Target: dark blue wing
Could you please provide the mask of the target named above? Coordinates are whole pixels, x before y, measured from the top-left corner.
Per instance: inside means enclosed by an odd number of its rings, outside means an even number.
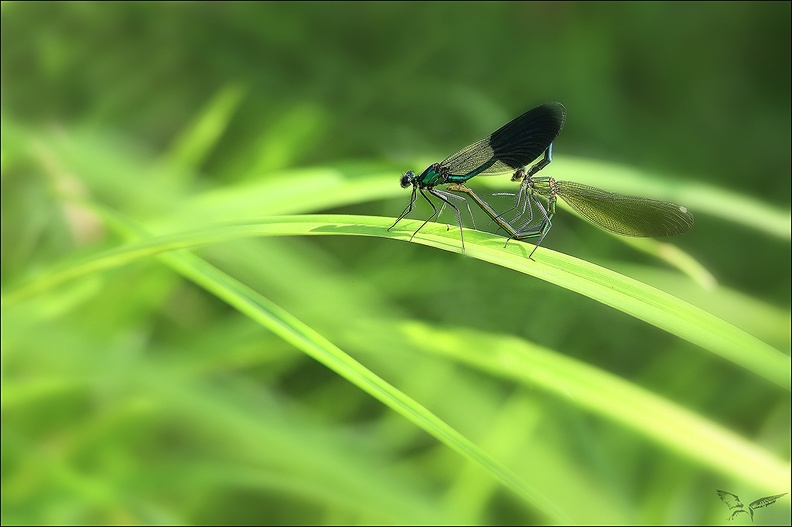
[[[464,148],[445,159],[440,165],[448,170],[448,174],[464,180],[479,174],[494,174],[512,172],[531,163],[544,153],[554,140],[563,127],[566,115],[564,106],[557,102],[550,102],[532,109],[506,124],[485,138]]]

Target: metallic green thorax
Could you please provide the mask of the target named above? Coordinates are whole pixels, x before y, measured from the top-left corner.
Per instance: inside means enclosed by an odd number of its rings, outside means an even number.
[[[497,159],[491,158],[490,160],[471,171],[465,174],[450,174],[447,168],[437,163],[432,164],[419,176],[415,180],[418,185],[422,187],[432,187],[443,184],[452,183],[463,183],[494,165]]]

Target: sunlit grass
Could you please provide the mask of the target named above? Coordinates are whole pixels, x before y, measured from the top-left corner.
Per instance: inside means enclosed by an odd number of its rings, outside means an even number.
[[[476,38],[454,41],[466,16],[411,37],[417,11],[385,3],[331,18],[343,6],[242,4],[231,10],[207,5],[49,6],[4,3],[2,154],[3,211],[2,292],[2,520],[4,524],[723,524],[729,515],[715,488],[753,498],[787,491],[789,471],[790,311],[777,260],[789,250],[790,213],[746,174],[720,174],[703,184],[695,169],[680,162],[673,170],[653,170],[583,157],[599,139],[649,141],[622,124],[637,105],[611,84],[585,81],[586,71],[620,71],[627,56],[596,44],[618,18],[564,24],[581,6],[541,5],[558,23],[533,25],[517,45],[502,23],[539,9],[538,5],[477,5]],[[389,232],[410,195],[397,184],[403,170],[420,170],[501,122],[532,93],[557,93],[560,86],[584,86],[546,173],[558,178],[686,205],[697,218],[692,230],[678,239],[636,240],[607,235],[582,222],[562,203],[550,234],[529,261],[533,245],[507,240],[485,221],[464,230],[465,255],[452,213],[407,240],[430,212],[424,203]],[[717,160],[734,132],[762,178],[789,177],[781,155],[788,141],[758,134],[785,110],[762,98],[753,128],[735,127],[730,112],[718,111],[719,91],[705,93],[723,136],[697,139],[702,158]],[[567,76],[532,75],[530,86],[514,71],[499,80],[493,60],[508,56],[511,64],[535,36],[545,43],[560,28],[585,39],[585,47],[569,46]],[[469,183],[482,194],[515,190],[508,176],[478,177]],[[757,515],[757,523],[789,524],[788,496]],[[465,52],[465,72],[438,66],[474,42],[482,56]],[[755,79],[730,63],[724,91]],[[667,106],[702,86],[698,77],[676,85]],[[659,118],[651,126],[689,139],[687,131]],[[673,160],[678,152],[658,144],[644,152]],[[427,4],[426,19],[445,21],[443,5]],[[685,21],[714,27],[702,6]],[[652,93],[641,90],[642,106],[668,90],[660,86]],[[687,75],[701,64],[670,61]],[[728,32],[737,47],[748,37]],[[649,21],[669,7],[656,4]],[[717,52],[740,59],[728,45]],[[387,59],[373,69],[368,56]],[[510,90],[521,102],[500,100]]]

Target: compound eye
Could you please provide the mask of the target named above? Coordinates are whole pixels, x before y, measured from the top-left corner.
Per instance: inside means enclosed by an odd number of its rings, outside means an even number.
[[[400,183],[402,188],[406,188],[412,184],[415,178],[415,175],[413,171],[407,171],[401,178]]]

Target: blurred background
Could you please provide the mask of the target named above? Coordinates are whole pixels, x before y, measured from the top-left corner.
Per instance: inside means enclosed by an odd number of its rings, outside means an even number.
[[[404,170],[422,170],[544,101],[561,100],[569,113],[546,174],[624,191],[620,179],[584,180],[585,173],[638,174],[630,183],[651,197],[682,202],[697,215],[694,229],[671,242],[698,262],[709,278],[699,281],[568,214],[559,214],[543,245],[616,270],[683,298],[790,354],[790,6],[789,2],[668,3],[2,3],[2,283],[4,294],[37,273],[124,243],[124,235],[88,204],[98,204],[153,234],[179,232],[230,220],[254,221],[270,214],[339,213],[397,217],[410,195],[397,184]],[[2,308],[2,523],[7,524],[273,524],[403,523],[534,524],[549,519],[441,443],[312,359],[158,261],[153,258],[91,276]],[[515,338],[612,374],[722,427],[786,463],[790,460],[789,392],[650,325],[562,288],[450,251],[374,237],[313,236],[253,239],[204,247],[197,254],[284,308],[466,435],[555,502],[573,523],[724,524],[728,510],[714,495],[717,487],[751,499],[790,490],[758,488],[691,460],[563,397],[436,354],[455,335],[470,344]],[[755,514],[757,523],[789,524],[789,496]],[[505,176],[481,179],[486,191],[514,188]],[[409,217],[422,220],[431,212],[423,204]]]

